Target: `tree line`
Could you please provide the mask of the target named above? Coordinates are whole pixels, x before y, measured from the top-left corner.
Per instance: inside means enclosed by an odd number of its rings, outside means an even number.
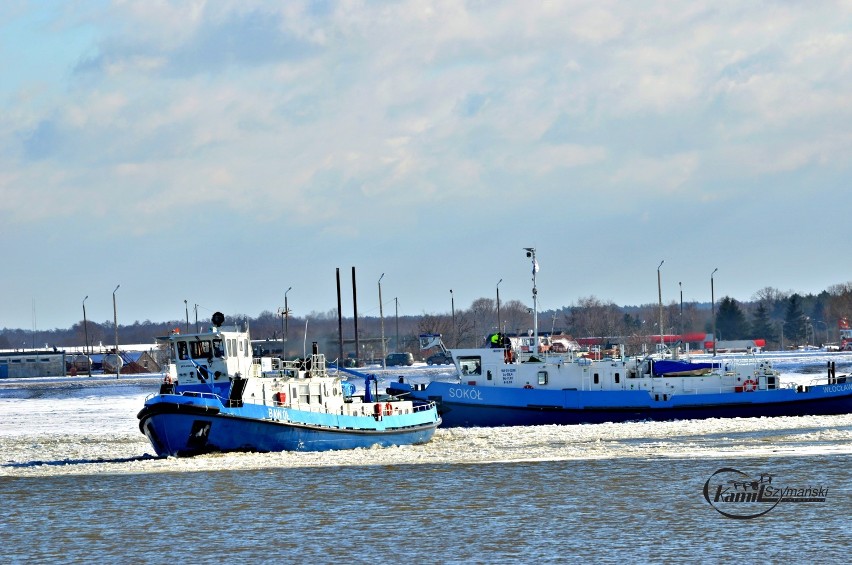
[[[750,301],[740,302],[728,296],[722,297],[716,304],[672,301],[663,305],[662,334],[712,333],[714,311],[716,336],[720,340],[765,338],[768,348],[794,346],[838,341],[837,323],[840,318],[852,318],[852,282],[832,286],[817,295],[782,291],[768,286],[755,293]],[[493,298],[477,298],[469,307],[446,313],[385,317],[365,316],[358,319],[358,338],[378,339],[383,327],[388,351],[409,351],[419,356],[418,334],[440,333],[448,347],[473,347],[483,344],[486,336],[496,331],[512,334],[527,334],[534,327],[531,307],[518,300],[508,300],[498,305]],[[591,296],[578,299],[576,303],[559,309],[538,312],[539,333],[560,332],[574,337],[633,338],[634,343],[661,333],[659,303],[625,307]],[[255,317],[239,314],[227,317],[226,324],[248,324],[253,339],[282,340],[286,332],[288,343],[299,344],[312,341],[336,342],[338,338],[338,318],[336,308],[325,312],[312,312],[307,315],[285,317],[267,310]],[[81,320],[67,329],[31,330],[3,328],[0,332],[0,349],[81,347],[87,340],[91,346],[107,348],[114,342],[115,328],[112,321],[97,322],[89,321],[85,328]],[[183,320],[160,322],[144,321],[118,326],[119,344],[154,343],[155,337],[167,335],[173,329],[196,331],[194,322],[187,328]],[[343,317],[343,342],[353,342],[355,335],[354,319]]]

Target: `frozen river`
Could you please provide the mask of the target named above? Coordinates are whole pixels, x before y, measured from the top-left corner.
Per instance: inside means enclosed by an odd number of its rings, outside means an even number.
[[[421,557],[438,561],[619,561],[735,560],[743,540],[725,537],[737,523],[717,513],[701,496],[702,486],[715,471],[726,466],[754,475],[768,472],[793,483],[830,485],[826,503],[788,505],[761,518],[775,536],[808,536],[808,543],[755,544],[746,559],[846,561],[850,547],[845,532],[852,507],[852,415],[529,427],[440,429],[428,445],[318,453],[215,454],[183,459],[156,459],[135,418],[146,396],[158,390],[160,376],[0,381],[0,492],[6,513],[0,532],[15,553],[11,561],[105,559],[163,562],[184,556],[178,549],[152,543],[167,532],[191,537],[197,561],[213,561],[225,551],[234,559],[277,560],[265,552],[278,543],[303,559],[360,561],[380,558],[398,547],[399,536],[431,535],[432,553]],[[786,354],[772,357],[784,380],[803,384],[824,373],[826,361],[835,360],[838,374],[849,372],[852,355]],[[417,366],[386,372],[384,379],[450,378],[449,369]],[[360,559],[351,557],[338,540],[343,528],[350,539],[372,539]],[[240,524],[270,523],[277,543]],[[34,532],[47,541],[38,547],[27,546],[24,532]],[[67,531],[85,527],[94,534],[87,540]],[[310,538],[297,533],[311,527]]]

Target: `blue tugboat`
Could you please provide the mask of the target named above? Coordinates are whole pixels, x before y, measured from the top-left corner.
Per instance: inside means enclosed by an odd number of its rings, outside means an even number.
[[[567,424],[735,417],[787,416],[844,414],[852,412],[852,377],[836,375],[833,366],[829,366],[827,375],[810,385],[784,386],[770,362],[751,356],[696,363],[680,359],[663,359],[658,356],[628,357],[622,352],[609,358],[594,359],[571,352],[555,353],[539,340],[536,323],[533,337],[520,340],[494,338],[491,347],[446,350],[438,334],[421,335],[421,349],[437,347],[451,356],[459,377],[456,382],[434,381],[427,383],[394,383],[386,390],[391,394],[422,401],[436,401],[444,427]],[[534,248],[527,252],[533,259],[533,300],[536,296]]]
[[[324,355],[318,353],[315,343],[311,356],[302,362],[289,362],[274,358],[252,358],[248,331],[221,328],[225,316],[216,312],[210,332],[195,334],[175,333],[160,339],[168,343],[175,360],[158,394],[149,397],[138,415],[140,429],[148,438],[158,456],[187,456],[210,452],[245,451],[269,452],[284,451],[319,451],[428,443],[441,421],[433,402],[377,395],[367,380],[363,397],[355,394],[355,385],[327,372]]]

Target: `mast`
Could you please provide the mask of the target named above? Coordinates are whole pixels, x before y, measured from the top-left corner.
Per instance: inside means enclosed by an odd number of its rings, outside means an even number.
[[[524,248],[527,253],[527,257],[532,259],[532,280],[533,284],[532,293],[534,308],[533,307],[534,315],[534,327],[533,331],[534,335],[534,349],[535,355],[539,353],[538,325],[537,314],[537,298],[536,275],[539,269],[536,259],[536,252],[535,248]]]

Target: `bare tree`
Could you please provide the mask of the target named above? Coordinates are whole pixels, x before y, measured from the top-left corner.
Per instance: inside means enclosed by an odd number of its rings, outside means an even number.
[[[450,336],[452,332],[452,320],[450,316],[444,315],[423,314],[420,318],[417,325],[418,331],[421,334],[431,333],[432,334],[438,334],[444,336]]]
[[[501,316],[505,323],[505,332],[510,333],[515,332],[520,334],[532,329],[533,325],[533,315],[532,310],[518,300],[510,300],[505,305],[501,304]]]
[[[480,298],[473,301],[469,310],[471,318],[471,322],[474,328],[474,332],[484,334],[497,330],[496,307],[495,308],[496,301],[489,298]]]
[[[826,322],[830,327],[836,327],[837,322],[843,318],[852,319],[852,281],[841,284],[833,285],[827,289],[829,296],[824,311]]]
[[[590,296],[579,299],[576,305],[571,307],[567,316],[567,320],[571,333],[577,337],[611,337],[619,335],[623,332],[623,315],[619,307],[612,302],[603,302],[594,296]]]

